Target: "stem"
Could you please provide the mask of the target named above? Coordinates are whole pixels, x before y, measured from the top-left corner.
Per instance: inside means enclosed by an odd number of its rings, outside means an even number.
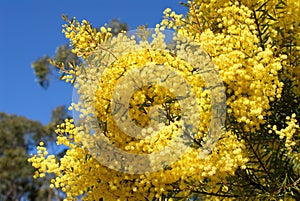
[[[264,186],[259,183],[257,183],[251,179],[247,173],[246,172],[244,177],[238,170],[236,173],[236,174],[241,177],[243,177],[248,181],[250,182],[248,184],[256,187],[257,188],[263,190],[261,191],[266,191],[266,188],[265,190]],[[253,176],[254,176],[256,180],[258,180],[254,173],[253,172]]]
[[[193,190],[190,192],[195,193],[207,195],[216,196],[222,197],[226,197],[230,198],[231,197],[236,197],[234,198],[240,197],[238,195],[234,195],[224,194],[212,193],[201,191],[197,191]]]
[[[113,52],[105,48],[101,47],[99,43],[97,43],[99,42],[95,40],[93,36],[92,32],[89,31],[91,30],[86,30],[90,35],[92,40],[93,40],[94,43],[98,44],[97,48],[98,46],[98,48],[107,52],[113,56],[116,60],[118,59],[113,53]],[[91,28],[92,30],[92,27]]]
[[[109,50],[100,46],[98,46],[98,48],[107,52],[113,56],[117,61],[118,58],[112,53],[113,52]]]
[[[259,163],[268,176],[272,182],[274,182],[273,179],[270,174],[267,170],[264,164],[261,160],[257,153],[256,152],[254,148],[250,142],[247,137],[243,138],[246,140],[255,156],[257,159]]]
[[[261,45],[259,46],[261,46],[263,50],[265,50],[263,42],[262,35],[259,24],[258,19],[256,15],[256,11],[254,10],[252,10],[253,12],[254,17],[256,26],[257,26],[258,34],[260,42]]]
[[[201,24],[199,20],[198,17],[196,17],[196,21],[198,26],[199,26],[199,30],[201,26]],[[195,7],[194,9],[194,4],[190,6],[192,12],[193,11],[196,15]]]

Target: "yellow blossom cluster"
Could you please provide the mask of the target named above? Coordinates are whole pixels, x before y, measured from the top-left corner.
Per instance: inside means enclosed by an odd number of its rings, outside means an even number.
[[[70,42],[73,47],[72,52],[77,54],[79,56],[84,58],[89,55],[89,53],[96,49],[100,44],[108,38],[112,36],[112,35],[109,31],[111,30],[104,28],[106,27],[102,27],[98,30],[90,25],[87,20],[82,20],[81,24],[74,18],[70,20],[67,20],[68,23],[63,26],[64,27],[63,31],[65,34],[66,38],[70,39]]]
[[[138,125],[142,127],[146,127],[150,122],[147,114],[149,113],[149,107],[154,106],[154,104],[160,105],[165,103],[164,107],[165,107],[168,117],[172,120],[178,118],[178,117],[180,113],[180,106],[174,95],[169,92],[166,88],[161,87],[158,85],[148,85],[150,86],[145,86],[138,90],[133,96],[130,100],[130,116],[137,124]]]
[[[104,166],[92,157],[87,149],[86,149],[76,140],[78,137],[78,130],[70,121],[61,124],[56,131],[59,137],[58,143],[70,147],[65,156],[58,161],[53,154],[49,156],[42,142],[38,148],[38,154],[29,159],[32,164],[37,170],[34,178],[43,177],[47,174],[55,174],[56,178],[52,179],[50,187],[60,188],[65,192],[67,196],[66,200],[75,200],[77,196],[85,194],[84,200],[98,200],[102,198],[106,200],[140,200],[158,198],[172,190],[181,191],[181,194],[189,195],[189,192],[197,190],[202,186],[203,181],[209,179],[208,185],[211,188],[206,191],[215,191],[218,187],[216,184],[224,181],[228,175],[232,175],[238,166],[243,166],[247,160],[243,155],[243,151],[244,147],[243,142],[238,141],[234,134],[228,133],[222,135],[222,139],[219,141],[213,154],[204,159],[199,158],[199,150],[191,149],[178,161],[173,164],[170,169],[162,170],[157,172],[141,174],[128,174],[116,171]]]
[[[286,5],[282,11],[282,12],[278,14],[278,17],[273,29],[275,29],[275,35],[273,40],[280,46],[279,52],[281,52],[286,55],[288,55],[286,59],[283,64],[284,68],[283,69],[282,76],[281,74],[282,79],[288,79],[292,81],[292,85],[291,87],[296,94],[300,96],[300,64],[299,60],[300,56],[300,25],[299,27],[300,21],[300,1],[286,0]]]
[[[49,155],[42,142],[38,148],[38,153],[28,160],[37,169],[34,178],[44,177],[48,174],[54,174],[50,187],[61,188],[66,194],[66,200],[75,200],[79,196],[83,196],[83,200],[150,200],[177,197],[188,198],[194,191],[206,195],[221,195],[208,197],[211,200],[226,200],[243,199],[243,186],[254,187],[269,194],[269,188],[274,192],[280,194],[298,181],[287,187],[273,187],[272,173],[275,169],[263,158],[270,153],[259,155],[259,151],[270,150],[270,142],[250,142],[253,140],[275,136],[285,148],[288,153],[295,152],[299,143],[299,131],[298,114],[290,114],[283,124],[277,120],[275,108],[282,97],[285,79],[291,80],[296,94],[299,81],[299,15],[300,2],[288,0],[282,5],[276,0],[265,1],[189,0],[187,4],[189,8],[186,18],[168,8],[164,12],[164,20],[146,36],[152,36],[152,41],[144,40],[137,42],[135,36],[129,37],[124,33],[112,38],[108,30],[101,28],[100,32],[94,28],[84,19],[81,24],[73,18],[65,27],[64,33],[70,40],[73,47],[73,52],[84,58],[87,66],[80,70],[74,68],[76,79],[74,86],[81,97],[68,108],[75,113],[74,120],[67,120],[56,128],[58,146],[62,144],[70,148],[62,158],[57,158],[53,155]],[[98,140],[103,136],[114,146],[127,153],[139,155],[149,155],[150,164],[156,164],[151,154],[159,152],[174,142],[184,129],[183,114],[186,105],[194,113],[189,113],[191,122],[195,123],[197,128],[191,144],[179,158],[157,170],[135,174],[114,169],[121,164],[116,158],[117,153],[107,153],[111,165],[103,163],[98,156],[107,150]],[[214,76],[203,74],[212,70],[207,66],[197,66],[197,60],[206,63],[207,59],[212,61],[219,73],[225,87],[227,111],[220,111],[227,113],[226,130],[219,131],[215,145],[207,157],[200,157],[203,152],[203,143],[210,138],[211,127],[218,126],[213,124],[213,110],[219,110],[212,103],[219,98],[214,96],[213,89],[221,86],[210,87],[206,81],[213,82]],[[188,91],[186,97],[194,94],[194,100],[185,105],[181,105],[181,100],[175,94],[179,91]],[[166,44],[164,32],[168,29],[174,29],[178,33],[171,44]],[[169,88],[152,82],[150,78],[155,76],[162,83],[167,79],[174,79]],[[187,82],[192,89],[184,88],[184,82],[166,71],[160,71],[164,68],[173,70]],[[135,126],[121,127],[119,122],[127,122],[129,118]],[[141,133],[140,139],[127,134],[132,131]],[[144,166],[138,161],[134,161],[135,168]],[[202,48],[208,55],[203,60]],[[135,88],[132,94],[128,93],[128,88]],[[137,77],[129,78],[133,71]],[[294,44],[287,48],[288,41]],[[148,69],[155,69],[150,73],[146,73]],[[185,45],[187,41],[192,41],[190,45]],[[126,111],[121,106],[127,105]],[[65,76],[66,80],[74,78]],[[197,114],[201,117],[198,123]],[[280,7],[282,12],[276,13]],[[124,104],[123,99],[129,100]],[[266,181],[270,178],[271,184]],[[296,172],[298,167],[294,165]]]
[[[62,75],[60,79],[66,81],[64,82],[73,84],[75,81],[77,76],[79,76],[79,68],[80,70],[79,66],[71,66],[73,67],[69,70],[65,70],[67,69],[60,68],[60,73],[63,73],[63,77]]]
[[[278,129],[276,125],[270,126],[272,125],[268,125],[269,128],[271,128],[271,130],[269,130],[269,133],[273,133],[273,132],[277,134],[281,140],[284,139],[285,139],[285,146],[289,152],[291,151],[293,147],[298,143],[300,142],[293,140],[295,133],[299,132],[299,126],[297,123],[296,114],[292,114],[291,117],[287,116],[286,118],[287,122],[286,121],[287,126],[286,127],[279,130]]]
[[[135,52],[130,52],[129,54],[114,62],[111,68],[106,69],[104,77],[102,76],[95,95],[95,99],[96,115],[100,121],[104,122],[107,127],[107,136],[113,138],[112,141],[122,148],[128,147],[133,143],[134,139],[124,134],[115,123],[112,115],[113,111],[110,106],[112,105],[112,93],[118,80],[126,71],[130,71],[134,68],[140,68],[147,65],[151,65],[150,62],[156,65],[160,65],[178,67],[179,69],[193,88],[195,94],[198,99],[201,106],[199,112],[201,116],[201,121],[199,126],[202,130],[202,134],[199,133],[198,137],[201,138],[207,130],[210,122],[210,111],[207,107],[209,100],[209,96],[204,95],[210,92],[207,91],[203,92],[204,83],[199,75],[193,75],[191,71],[192,69],[189,65],[179,58],[174,57],[165,52],[158,51],[146,50]],[[146,127],[149,122],[149,109],[156,105],[162,105],[168,117],[164,123],[176,122],[179,117],[180,106],[178,102],[168,89],[154,85],[147,85],[135,92],[130,100],[129,113],[134,121],[141,127]],[[152,143],[157,145],[156,138],[151,139]],[[149,143],[146,139],[145,143]],[[146,154],[149,150],[145,150]],[[165,138],[170,135],[169,133]],[[132,148],[133,150],[137,148]]]
[[[175,16],[171,20],[166,13],[166,19],[162,22],[162,26],[170,26],[170,22],[181,33],[200,43],[201,47],[211,56],[214,63],[227,86],[227,100],[228,112],[233,114],[239,123],[244,125],[245,129],[253,132],[257,129],[259,129],[261,124],[265,123],[265,117],[271,114],[267,111],[270,109],[270,101],[281,97],[281,92],[283,85],[278,78],[278,72],[282,69],[281,58],[276,58],[271,45],[269,45],[264,49],[259,46],[259,40],[254,20],[251,18],[252,14],[251,10],[245,6],[238,3],[226,3],[222,5],[222,1],[212,1],[206,2],[198,1],[191,3],[190,15],[187,22],[179,19]],[[211,11],[208,16],[200,10],[202,9]],[[212,20],[205,21],[206,17]],[[180,21],[176,23],[172,21]],[[180,27],[179,22],[182,22]]]
[[[147,126],[149,122],[149,110],[157,104],[168,114],[162,123],[163,127],[156,136],[143,139],[136,139],[127,135],[120,130],[114,121],[112,105],[113,93],[119,80],[133,69],[141,69],[145,66],[163,66],[167,68],[172,68],[189,83],[195,96],[199,110],[192,113],[199,113],[201,117],[193,144],[180,159],[157,171],[138,174],[128,174],[111,169],[102,164],[94,157],[84,139],[89,139],[90,130],[89,126],[78,126],[74,127],[73,122],[68,120],[56,129],[58,136],[58,144],[63,144],[71,148],[61,160],[47,160],[53,157],[40,154],[29,159],[38,170],[37,174],[55,173],[56,178],[52,182],[52,187],[60,188],[65,192],[68,200],[72,200],[81,195],[86,195],[85,200],[98,200],[102,197],[106,200],[140,200],[158,198],[173,191],[179,191],[186,196],[194,190],[202,190],[202,183],[212,187],[204,191],[211,192],[217,190],[219,184],[225,181],[226,177],[233,174],[238,167],[244,167],[247,160],[243,152],[244,142],[236,137],[233,132],[228,131],[220,134],[221,139],[216,144],[211,155],[205,158],[201,158],[201,142],[205,137],[209,127],[211,115],[210,93],[209,89],[204,90],[205,84],[200,73],[194,73],[194,67],[184,60],[188,55],[185,49],[179,49],[178,56],[162,49],[166,46],[161,33],[157,29],[152,42],[142,41],[139,45],[133,40],[121,35],[109,42],[115,44],[112,51],[105,46],[92,58],[97,61],[90,60],[91,66],[78,76],[75,86],[82,95],[82,99],[88,101],[81,101],[72,104],[72,109],[80,111],[79,121],[90,120],[90,115],[94,110],[100,127],[103,132],[113,145],[130,153],[149,154],[162,150],[178,135],[182,126],[180,122],[181,106],[169,89],[153,84],[146,85],[136,91],[130,99],[129,113],[132,119],[136,120],[136,124],[143,128],[142,133],[151,136],[153,128]],[[103,67],[104,59],[113,63],[107,67]],[[175,88],[180,89],[181,83],[172,82]],[[100,65],[97,59],[98,54],[103,56]],[[39,168],[39,163],[44,164],[44,168]],[[200,184],[196,189],[195,184]]]

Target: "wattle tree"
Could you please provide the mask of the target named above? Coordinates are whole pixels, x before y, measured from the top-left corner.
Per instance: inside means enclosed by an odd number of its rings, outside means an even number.
[[[94,28],[85,19],[81,22],[65,17],[64,33],[72,45],[72,50],[83,62],[76,64],[63,65],[53,62],[64,74],[61,79],[72,83],[80,95],[69,108],[74,111],[74,119],[66,119],[64,123],[57,126],[57,143],[70,147],[63,157],[49,155],[42,142],[38,148],[38,154],[33,156],[29,160],[36,169],[35,178],[53,174],[50,187],[60,189],[67,194],[66,200],[75,200],[79,198],[86,200],[185,200],[198,198],[212,200],[300,200],[300,161],[299,148],[300,92],[299,88],[300,68],[300,4],[297,0],[267,1],[202,1],[187,1],[188,13],[179,15],[168,8],[164,11],[161,23],[151,30],[141,26],[134,32],[124,32],[114,36],[109,28],[103,27],[99,29]],[[174,33],[171,42],[166,41],[170,33]],[[118,148],[110,151],[109,143]],[[180,157],[174,156],[182,150]],[[171,152],[164,152],[168,146]]]

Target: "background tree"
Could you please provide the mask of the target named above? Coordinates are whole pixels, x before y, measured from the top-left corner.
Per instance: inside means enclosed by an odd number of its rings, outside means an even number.
[[[52,200],[52,197],[59,201],[61,198],[61,193],[54,189],[49,189],[49,177],[45,178],[41,178],[37,180],[33,179],[34,170],[27,161],[29,153],[35,153],[36,151],[35,147],[39,144],[40,141],[43,141],[49,145],[54,142],[54,125],[61,122],[64,119],[68,117],[64,106],[60,106],[53,110],[51,121],[48,125],[44,126],[40,122],[27,119],[27,118],[15,115],[9,115],[5,113],[0,113],[0,182],[0,200],[11,201],[19,200],[22,198],[28,200]]]
[[[41,86],[46,89],[49,85],[49,75],[51,71],[50,67],[49,58],[51,58],[47,55],[43,56],[45,57],[41,57],[37,59],[37,60],[32,63],[32,67],[35,73],[37,80],[37,81],[39,84]]]
[[[49,87],[50,81],[51,76],[55,78],[58,76],[57,71],[58,73],[58,69],[53,66],[54,62],[57,65],[61,66],[63,68],[68,68],[69,65],[79,65],[80,61],[76,54],[72,53],[72,52],[68,45],[63,45],[58,47],[53,58],[47,55],[43,56],[44,57],[39,58],[31,64],[33,69],[36,76],[37,81],[42,88],[46,89]]]
[[[124,22],[122,22],[118,19],[114,19],[110,21],[108,25],[108,28],[112,29],[111,30],[111,34],[112,32],[113,36],[117,35],[117,34],[122,32],[123,31],[127,31],[129,30],[129,26]]]

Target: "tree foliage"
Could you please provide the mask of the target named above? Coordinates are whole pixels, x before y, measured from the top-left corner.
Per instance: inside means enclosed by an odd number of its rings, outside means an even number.
[[[55,77],[56,75],[57,77],[57,68],[53,66],[56,65],[60,65],[60,66],[68,68],[69,65],[78,65],[80,64],[80,60],[77,56],[76,54],[72,53],[72,52],[68,45],[63,45],[58,47],[55,53],[55,55],[52,59],[49,55],[42,56],[44,57],[39,58],[31,64],[35,74],[38,82],[40,86],[46,89],[49,87],[51,76]]]
[[[108,28],[112,29],[111,30],[112,35],[114,35],[115,36],[123,31],[127,31],[129,30],[129,26],[124,22],[122,22],[118,19],[114,19],[110,21],[108,25]]]
[[[41,86],[46,89],[49,85],[49,78],[48,78],[51,71],[50,66],[49,60],[49,56],[48,55],[44,55],[46,56],[39,58],[35,61],[32,63],[32,67],[35,73],[37,80],[37,81],[39,84]]]
[[[0,200],[19,200],[23,199],[30,200],[48,200],[51,198],[61,199],[58,191],[49,188],[49,182],[45,179],[39,179],[37,180],[33,179],[34,170],[31,165],[27,162],[28,154],[31,153],[36,153],[35,148],[39,143],[40,141],[44,141],[48,144],[53,143],[54,137],[54,133],[53,129],[54,125],[61,122],[67,115],[64,105],[53,110],[52,118],[52,122],[45,126],[37,121],[30,120],[24,117],[15,115],[11,115],[4,113],[0,113],[0,159]]]

